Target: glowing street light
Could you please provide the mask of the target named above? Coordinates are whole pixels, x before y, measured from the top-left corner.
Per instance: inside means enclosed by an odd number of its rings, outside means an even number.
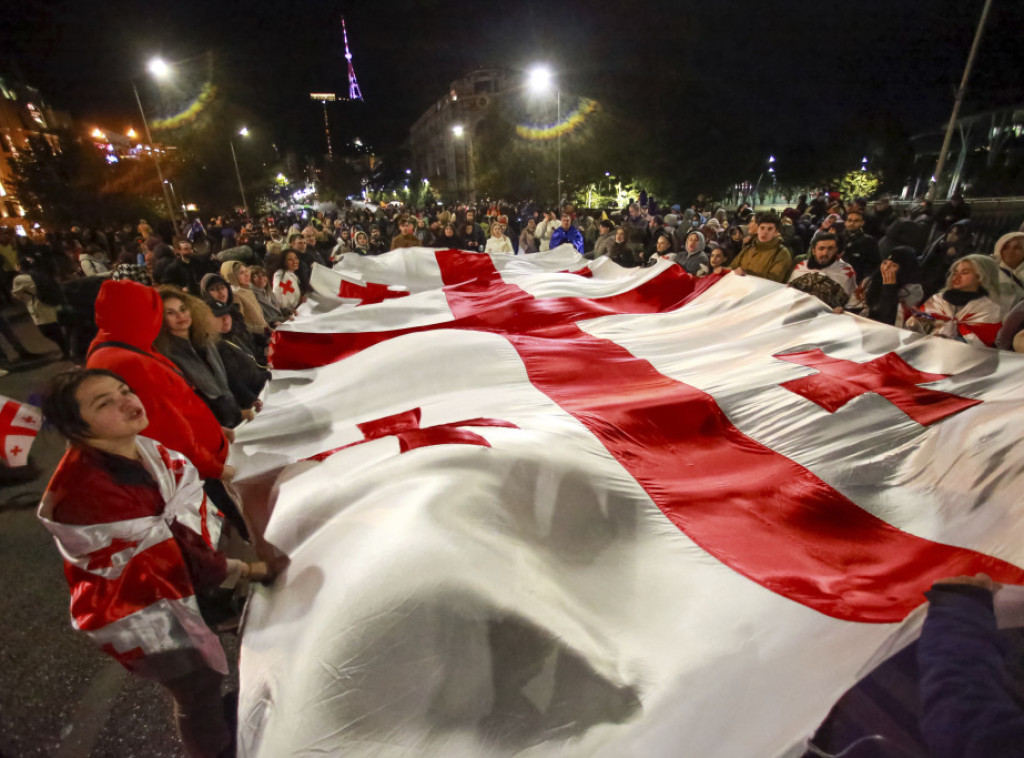
[[[137,134],[135,130],[134,129],[130,127],[126,132],[126,136],[131,139],[133,139],[137,138]]]
[[[97,127],[91,132],[91,136],[96,139],[104,139],[105,136],[102,130]]]
[[[527,85],[529,89],[535,92],[545,92],[552,87],[554,79],[551,70],[547,66],[539,65],[529,71],[527,81]]]
[[[152,75],[158,79],[164,79],[169,77],[171,70],[169,65],[160,57],[154,57],[148,64],[147,68]]]
[[[153,159],[163,193],[166,207],[173,227],[177,230],[176,214],[162,172],[159,160],[156,153],[161,152],[154,150]],[[166,79],[170,73],[170,67],[162,58],[152,58],[147,67],[151,74],[158,79]],[[132,86],[144,128],[148,145],[154,145],[149,126],[137,87],[133,78]]]
[[[460,124],[455,124],[450,128],[455,139],[460,140],[464,137],[465,133],[464,125]],[[459,188],[458,176],[457,159],[453,155],[454,179],[455,188],[457,193]],[[466,155],[467,175],[469,171],[468,162],[468,153]],[[465,150],[465,142],[464,144],[464,152]]]
[[[229,142],[235,170],[243,205],[243,207],[246,217],[250,215],[244,192],[244,187],[242,182],[233,139],[232,137]],[[249,131],[247,127],[243,126],[238,132],[238,136],[249,137]]]
[[[543,65],[536,65],[527,74],[527,88],[536,93],[546,93],[554,86],[556,97],[556,126],[558,130],[556,136],[557,148],[557,203],[561,209],[562,195],[561,154],[561,130],[560,89],[556,86],[554,76],[550,68]]]

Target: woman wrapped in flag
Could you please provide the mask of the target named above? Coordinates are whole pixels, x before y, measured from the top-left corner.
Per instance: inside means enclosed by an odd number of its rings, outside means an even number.
[[[227,557],[217,549],[224,517],[205,496],[198,473],[186,457],[140,434],[148,425],[146,411],[138,397],[119,375],[104,369],[75,369],[55,377],[43,406],[44,416],[70,443],[43,496],[38,515],[58,543],[71,593],[72,624],[133,673],[162,683],[174,701],[177,727],[189,756],[233,756],[233,737],[219,691],[228,666],[218,638],[203,619],[197,597],[219,588],[233,588],[239,580],[265,581],[272,577],[266,563],[248,563]]]

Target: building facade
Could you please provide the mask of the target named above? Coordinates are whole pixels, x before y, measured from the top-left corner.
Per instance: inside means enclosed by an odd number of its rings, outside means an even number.
[[[489,108],[508,93],[512,80],[512,73],[497,69],[482,69],[452,83],[447,94],[437,100],[419,117],[410,130],[409,144],[414,170],[447,196],[462,201],[474,201],[476,197],[473,144],[477,129]]]
[[[39,138],[46,140],[54,150],[59,151],[61,146],[54,130],[70,127],[69,114],[52,109],[35,88],[0,77],[0,225],[22,225],[25,211],[15,198],[13,191],[14,183],[13,160],[30,148],[32,139]]]

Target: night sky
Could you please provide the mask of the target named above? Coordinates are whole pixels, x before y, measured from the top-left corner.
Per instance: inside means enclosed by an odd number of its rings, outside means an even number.
[[[38,87],[52,103],[79,118],[115,124],[134,115],[129,76],[145,79],[144,62],[157,52],[173,62],[210,52],[223,93],[264,118],[278,144],[311,154],[322,152],[319,107],[308,100],[309,91],[348,91],[339,17],[344,13],[364,104],[336,108],[339,129],[360,134],[382,151],[401,143],[416,117],[460,75],[479,65],[521,69],[545,60],[559,73],[561,86],[619,106],[641,119],[713,123],[723,120],[748,120],[751,137],[771,151],[804,140],[826,140],[845,124],[868,118],[892,118],[909,134],[939,126],[948,115],[984,0],[869,0],[831,5],[743,0],[656,2],[442,2],[427,0],[366,3],[307,0],[301,3],[95,0],[13,1],[0,3],[0,68]],[[1024,102],[1024,2],[995,0],[963,113]]]

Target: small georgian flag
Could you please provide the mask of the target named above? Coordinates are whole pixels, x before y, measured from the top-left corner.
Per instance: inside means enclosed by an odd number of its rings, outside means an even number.
[[[34,407],[0,395],[0,458],[7,467],[23,466],[27,464],[29,451],[41,426],[41,412]]]

